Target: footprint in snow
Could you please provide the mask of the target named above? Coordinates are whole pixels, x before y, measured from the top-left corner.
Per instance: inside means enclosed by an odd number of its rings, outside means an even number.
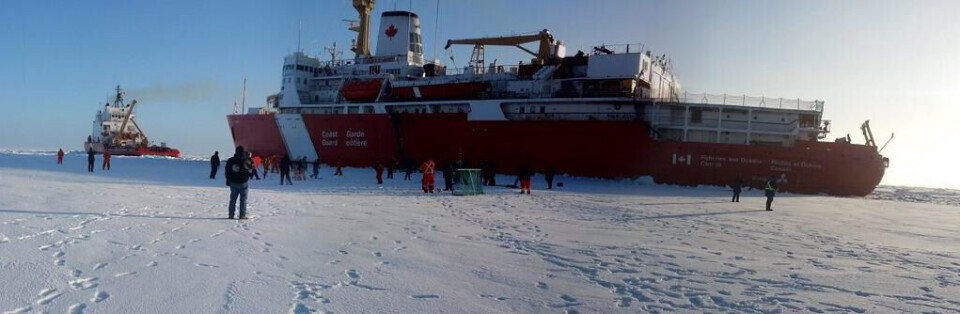
[[[73,314],[82,314],[86,308],[86,304],[82,303],[78,303],[78,304],[71,305],[68,309],[68,313]]]
[[[51,288],[45,289],[41,291],[38,295],[38,297],[35,301],[36,304],[41,305],[45,305],[50,303],[61,295],[56,289]]]
[[[108,263],[99,263],[94,266],[93,271],[99,270],[102,269],[108,265]]]
[[[79,278],[75,280],[69,281],[68,283],[72,288],[80,290],[84,290],[96,287],[100,284],[97,283],[99,277],[91,277],[89,278]]]
[[[352,279],[356,279],[360,278],[360,276],[357,272],[357,271],[353,269],[350,269],[345,271],[345,275],[350,278]]]
[[[126,272],[118,273],[114,274],[114,277],[118,277],[116,278],[123,277],[137,274],[137,272],[133,271],[135,272]]]
[[[102,302],[108,299],[110,296],[108,293],[101,291],[98,290],[90,300],[92,302],[97,303]]]
[[[441,297],[439,295],[431,294],[419,294],[417,295],[411,295],[410,298],[417,299],[437,299]]]
[[[23,307],[8,311],[4,312],[4,314],[20,314],[29,313],[32,309],[32,307],[28,306],[24,307]]]
[[[218,268],[221,266],[216,265],[201,263],[199,263],[195,265],[198,266],[212,268]]]

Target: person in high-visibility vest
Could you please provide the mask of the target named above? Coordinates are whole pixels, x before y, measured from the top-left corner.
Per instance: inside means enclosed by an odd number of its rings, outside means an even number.
[[[422,188],[424,193],[434,193],[434,181],[435,163],[431,159],[427,159],[426,161],[421,164],[420,169],[423,173],[422,182]]]
[[[776,179],[771,174],[768,178],[765,189],[765,194],[767,198],[766,205],[766,211],[772,211],[771,206],[775,195],[778,190],[778,184]]]

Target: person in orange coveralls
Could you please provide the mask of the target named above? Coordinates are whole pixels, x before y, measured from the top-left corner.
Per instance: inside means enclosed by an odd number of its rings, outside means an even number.
[[[64,151],[61,149],[60,148],[57,154],[57,162],[58,164],[62,164],[64,155]]]
[[[427,159],[422,165],[421,163],[420,169],[423,173],[422,182],[422,188],[424,193],[434,193],[434,181],[435,163],[431,159]]]
[[[110,170],[110,162],[111,156],[109,152],[105,150],[103,153],[103,157],[102,170]]]

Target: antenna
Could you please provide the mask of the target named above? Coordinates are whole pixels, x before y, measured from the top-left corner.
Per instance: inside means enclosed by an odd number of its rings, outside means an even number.
[[[303,1],[301,0],[299,3],[300,9],[299,7],[298,14],[298,30],[297,43],[298,47],[297,52],[302,52],[301,48],[301,44],[302,22]]]
[[[434,39],[432,44],[433,46],[433,59],[435,60],[439,60],[437,54],[436,50],[439,45],[438,41],[437,41],[439,29],[439,22],[440,4],[440,0],[437,0],[436,3],[435,27],[434,34]]]
[[[243,82],[242,100],[241,105],[241,113],[246,112],[245,107],[246,86],[247,81],[246,77],[244,77]]]
[[[331,57],[331,63],[334,64],[336,63],[338,56],[342,54],[342,52],[337,50],[337,43],[333,42],[332,46],[325,46],[324,49]]]

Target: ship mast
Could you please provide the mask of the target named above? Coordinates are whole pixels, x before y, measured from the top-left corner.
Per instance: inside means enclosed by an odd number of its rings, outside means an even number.
[[[357,38],[354,42],[353,47],[350,49],[355,52],[357,57],[366,57],[370,56],[370,45],[369,41],[370,29],[370,16],[374,6],[375,0],[353,0],[353,7],[357,10],[360,20],[356,25],[352,25],[349,29],[358,33]]]

